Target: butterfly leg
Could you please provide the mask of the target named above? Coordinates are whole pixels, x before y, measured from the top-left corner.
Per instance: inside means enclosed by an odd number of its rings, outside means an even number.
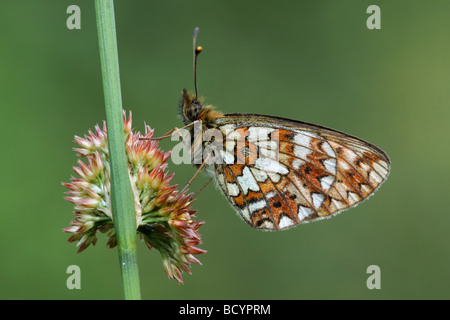
[[[187,189],[191,184],[195,178],[203,168],[207,162],[211,154],[208,154],[200,166],[197,170],[196,172],[193,176],[188,182],[182,190],[182,192],[186,191]],[[202,190],[204,188],[203,186]]]
[[[176,131],[180,130],[179,128],[175,127],[173,129],[169,131],[165,134],[164,135],[159,137],[145,138],[138,138],[141,140],[160,140],[171,137],[173,132]],[[180,136],[182,135],[179,132]]]
[[[197,191],[193,196],[194,199],[202,190],[206,188],[206,186],[214,179],[212,178],[211,178]]]
[[[195,122],[193,122],[181,128],[179,128],[175,127],[166,133],[162,136],[158,137],[146,138],[138,138],[141,140],[160,140],[171,137],[174,131],[179,135],[182,140],[183,138],[183,137],[180,131],[181,130],[185,129],[193,125],[194,125]]]

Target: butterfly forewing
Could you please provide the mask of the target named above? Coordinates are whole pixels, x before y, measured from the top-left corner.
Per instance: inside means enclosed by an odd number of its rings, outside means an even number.
[[[215,165],[215,178],[227,198],[240,214],[244,220],[254,228],[266,230],[276,230],[288,228],[301,223],[332,216],[357,204],[372,194],[387,178],[390,168],[389,159],[385,153],[375,146],[360,139],[341,132],[308,123],[275,117],[247,114],[230,114],[215,119],[215,123],[225,136],[224,143],[224,163]]]

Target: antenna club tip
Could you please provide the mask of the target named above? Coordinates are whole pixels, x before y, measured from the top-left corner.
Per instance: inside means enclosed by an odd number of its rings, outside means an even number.
[[[198,46],[196,49],[196,53],[198,54],[199,53],[203,50],[203,47],[202,46]]]

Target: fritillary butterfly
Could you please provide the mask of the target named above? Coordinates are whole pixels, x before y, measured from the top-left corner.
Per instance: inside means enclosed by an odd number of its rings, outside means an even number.
[[[201,122],[202,139],[191,142],[194,150],[200,140],[202,149],[206,148],[211,141],[203,138],[209,130],[217,130],[225,137],[219,141],[223,146],[219,153],[222,161],[206,162],[199,166],[214,179],[228,200],[247,224],[257,229],[268,230],[283,230],[299,224],[333,216],[342,211],[353,207],[373,194],[386,179],[390,170],[390,161],[386,153],[374,145],[361,139],[336,130],[309,123],[278,117],[253,114],[224,114],[215,110],[212,105],[203,105],[202,100],[197,97],[197,89],[195,85],[195,94],[183,90],[180,109],[184,124],[193,132],[192,124]],[[194,32],[194,73],[198,54],[202,47],[195,48],[195,40],[198,32],[198,28]]]

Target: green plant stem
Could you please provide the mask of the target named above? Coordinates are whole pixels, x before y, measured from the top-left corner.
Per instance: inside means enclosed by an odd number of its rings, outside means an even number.
[[[118,246],[119,259],[121,270],[124,299],[140,299],[140,292],[138,268],[136,252],[136,221],[134,209],[134,203],[127,166],[122,108],[118,55],[115,24],[113,0],[95,0],[95,5],[99,43],[100,56],[104,91],[108,140],[111,169],[111,203]]]

